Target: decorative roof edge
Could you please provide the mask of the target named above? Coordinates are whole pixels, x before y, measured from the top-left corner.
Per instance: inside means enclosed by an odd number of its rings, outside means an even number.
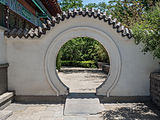
[[[112,15],[106,15],[106,12],[102,12],[100,9],[96,10],[93,8],[89,10],[88,8],[83,9],[83,8],[76,9],[76,8],[72,10],[68,10],[67,12],[63,11],[62,14],[57,13],[56,17],[53,17],[52,15],[52,20],[46,20],[46,24],[44,23],[43,22],[42,27],[31,28],[30,30],[26,29],[22,29],[22,28],[19,29],[15,28],[11,30],[6,30],[4,33],[4,35],[8,37],[8,38],[12,36],[14,38],[18,37],[20,38],[24,37],[26,38],[30,37],[32,38],[36,37],[40,38],[42,35],[46,34],[46,31],[52,29],[50,28],[55,26],[55,24],[59,24],[60,22],[66,20],[64,19],[69,19],[70,17],[74,18],[77,15],[82,15],[84,17],[88,16],[89,17],[98,18],[99,20],[103,20],[104,22],[108,22],[109,25],[113,25],[113,27],[115,30],[116,28],[118,33],[121,33],[122,36],[127,36],[129,39],[133,37],[133,33],[132,30],[124,26],[119,22],[118,22],[116,18],[114,18],[113,20]]]
[[[0,64],[0,68],[5,68],[9,66],[9,64],[7,63],[3,63],[5,64]]]

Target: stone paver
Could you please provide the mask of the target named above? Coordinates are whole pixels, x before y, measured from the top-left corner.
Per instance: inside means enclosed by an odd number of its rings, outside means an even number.
[[[160,120],[160,108],[158,111],[158,106],[157,108],[154,104],[150,103],[112,103],[110,104],[104,104],[106,111],[102,113],[103,119],[106,120]]]
[[[6,110],[2,110],[1,112],[0,110],[0,120],[5,120],[14,113],[11,111]]]
[[[11,110],[13,111],[13,115],[12,115],[6,120],[160,120],[160,110],[159,110],[151,103],[116,103],[104,104],[105,109],[106,110],[102,112],[97,114],[98,115],[85,115],[69,116],[65,116],[63,115],[64,105],[56,104],[58,105],[52,104],[39,104],[35,105],[25,104],[19,104],[13,103],[4,110]],[[29,109],[33,110],[32,111],[32,114],[31,112],[27,112],[25,111]]]
[[[58,104],[38,104],[34,105],[26,104],[20,104],[12,103],[12,104],[8,106],[8,107],[4,109],[7,110],[11,110],[13,111],[13,115],[8,118],[7,120],[102,120],[102,118],[98,115],[77,116],[65,116],[63,115],[64,105]]]
[[[46,120],[48,119],[61,120],[63,117],[63,106],[65,105],[58,104],[54,105],[56,104],[37,104],[33,105],[29,104],[18,104],[14,103],[10,105],[4,110],[11,110],[13,111],[13,115],[6,120],[41,120],[45,118]]]

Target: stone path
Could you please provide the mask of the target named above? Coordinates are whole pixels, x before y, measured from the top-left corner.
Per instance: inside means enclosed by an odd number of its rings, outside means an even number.
[[[83,68],[73,68],[75,67],[70,68],[66,67],[68,68],[62,68],[62,71],[60,72],[58,72],[58,76],[59,76],[62,82],[70,88],[70,92],[75,93],[75,92],[82,93],[94,93],[96,92],[96,88],[102,84],[106,79],[107,78],[107,74],[106,74],[99,69]]]
[[[7,110],[11,110],[13,111],[13,115],[8,118],[7,120],[102,120],[102,116],[100,115],[94,115],[76,116],[70,115],[72,116],[66,116],[63,114],[64,110],[64,105],[58,104],[20,104],[14,103],[12,104],[6,108],[4,109]]]
[[[11,110],[13,111],[13,115],[6,120],[63,120],[63,106],[65,105],[57,104],[18,104],[14,103],[12,104],[6,108],[4,109],[7,110]]]
[[[4,110],[0,110],[0,120],[6,120],[7,118],[13,114],[13,112],[11,111]]]
[[[160,120],[160,110],[159,110],[151,103],[116,103],[104,104],[105,110],[105,111],[95,115],[90,115],[70,116],[64,116],[63,112],[64,108],[64,105],[58,104],[23,104],[13,103],[4,110],[9,110],[13,111],[13,115],[8,118],[7,120]]]

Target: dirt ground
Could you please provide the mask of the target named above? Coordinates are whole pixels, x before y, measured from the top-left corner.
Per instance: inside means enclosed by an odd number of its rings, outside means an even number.
[[[96,88],[102,84],[107,78],[107,74],[101,71],[103,70],[99,69],[85,68],[75,68],[77,67],[67,68],[63,67],[61,70],[61,72],[58,72],[58,75],[60,79],[64,84],[70,88],[70,92],[75,92],[82,93],[86,92],[87,93],[96,93]]]

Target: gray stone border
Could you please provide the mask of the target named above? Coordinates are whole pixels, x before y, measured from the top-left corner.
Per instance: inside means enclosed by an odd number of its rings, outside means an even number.
[[[16,95],[14,98],[14,102],[17,103],[32,104],[64,104],[67,97],[68,96],[63,95],[65,96],[39,96],[25,95]]]
[[[3,64],[0,64],[0,95],[6,92],[7,92],[8,88],[8,70],[9,64],[7,63]]]
[[[151,73],[150,78],[150,91],[152,99],[152,100],[156,105],[160,107],[160,72],[153,72],[155,73]]]
[[[65,104],[65,103],[67,96],[63,95],[65,96],[38,96],[22,95],[18,95],[14,97],[14,101],[15,103],[30,104]],[[149,96],[113,96],[109,97],[103,96],[97,96],[99,99],[101,104],[102,103],[136,103],[147,102],[151,102],[151,97]]]
[[[103,96],[97,96],[99,99],[101,103],[134,103],[147,102],[151,102],[151,97],[149,96],[113,96],[109,97]]]

